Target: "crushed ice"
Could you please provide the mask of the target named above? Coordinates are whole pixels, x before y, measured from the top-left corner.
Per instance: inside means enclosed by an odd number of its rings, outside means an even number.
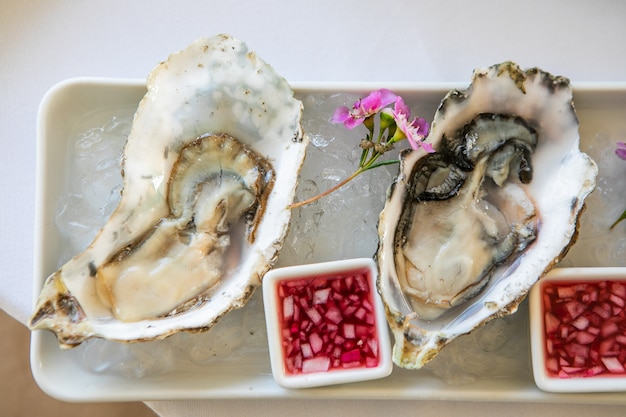
[[[131,378],[204,366],[216,370],[223,366],[230,372],[244,367],[247,373],[265,374],[270,372],[263,309],[258,290],[245,307],[229,313],[208,332],[196,334],[180,333],[161,341],[126,344],[96,339],[88,341],[75,349],[80,366],[92,372],[114,373]],[[292,225],[277,265],[282,266],[373,255],[377,245],[376,225],[386,192],[397,168],[393,166],[376,169],[360,176],[340,190],[317,202],[294,211]],[[132,114],[120,114],[105,125],[81,133],[75,139],[67,174],[67,187],[58,204],[57,226],[66,244],[58,266],[87,246],[118,203],[121,189],[120,163],[122,150],[132,121]],[[426,369],[450,384],[466,384],[481,378],[510,377],[529,370],[527,322],[523,311],[511,316],[490,322],[485,326],[452,342]],[[562,264],[566,266],[606,264],[607,256],[614,265],[624,266],[626,246],[626,221],[609,233],[608,227],[624,208],[626,201],[626,163],[613,155],[614,143],[625,138],[604,133],[597,135],[595,143],[585,149],[600,166],[597,189],[588,200],[579,240]],[[329,96],[312,94],[304,97],[305,113],[303,125],[311,140],[297,193],[297,199],[305,199],[331,187],[354,171],[360,153],[355,145],[360,139],[361,133],[328,123],[333,108],[353,102],[357,97],[346,93]]]

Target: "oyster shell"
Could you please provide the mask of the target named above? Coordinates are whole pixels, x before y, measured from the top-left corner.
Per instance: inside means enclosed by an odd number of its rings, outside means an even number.
[[[292,201],[308,141],[301,128],[302,103],[295,99],[288,83],[241,42],[225,34],[197,40],[185,49],[173,54],[150,73],[147,82],[147,93],[139,104],[124,151],[122,200],[89,247],[47,278],[42,289],[30,322],[31,329],[49,329],[55,333],[62,347],[73,347],[91,336],[121,341],[160,339],[181,330],[207,330],[225,313],[244,304],[276,260],[289,226],[291,214],[287,207]]]
[[[569,80],[535,69],[523,71],[514,63],[507,62],[487,68],[475,70],[472,83],[466,91],[451,91],[446,95],[436,113],[428,139],[437,151],[434,155],[419,151],[402,153],[399,174],[392,185],[379,219],[379,245],[377,257],[380,272],[378,285],[395,339],[394,362],[403,368],[420,368],[435,357],[447,343],[492,319],[515,312],[533,284],[562,258],[575,239],[578,221],[586,197],[594,189],[597,167],[590,158],[579,150],[578,120],[574,108]]]

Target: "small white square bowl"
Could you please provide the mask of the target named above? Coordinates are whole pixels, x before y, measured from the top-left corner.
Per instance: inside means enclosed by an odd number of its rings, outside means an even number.
[[[617,305],[607,301],[603,306],[611,306],[613,312],[621,315],[621,319],[600,319],[593,310],[601,303],[591,300],[596,296],[590,295],[603,282],[618,283],[626,286],[626,268],[618,267],[582,267],[578,268],[555,268],[531,288],[529,302],[532,369],[536,385],[543,391],[564,393],[571,392],[607,392],[626,391],[626,372],[609,372],[599,358],[601,350],[610,350],[599,346],[605,341],[613,352],[621,352],[606,362],[616,361],[617,368],[626,367],[626,363],[619,364],[617,356],[626,357],[626,319],[624,312],[625,306],[616,298]],[[558,346],[546,336],[546,327],[558,328],[554,336],[566,340],[568,344],[567,348]],[[573,365],[560,357],[556,352],[565,349],[575,352],[572,357],[581,357],[581,363]],[[559,291],[558,295],[569,301],[555,303],[549,300],[551,291]],[[619,320],[621,330],[605,331],[601,326],[612,325],[612,320]],[[590,362],[582,366],[582,359],[585,354],[589,355]],[[569,319],[565,311],[574,311],[575,319]],[[609,288],[600,291],[605,294],[613,293]],[[585,282],[587,286],[577,285]],[[620,339],[619,343],[615,341],[616,337]],[[561,317],[566,317],[564,323]]]
[[[306,388],[378,379],[388,376],[392,372],[391,345],[383,306],[376,290],[377,266],[371,258],[352,259],[280,268],[269,271],[263,278],[263,295],[267,329],[271,367],[275,381],[284,388]],[[334,310],[332,314],[336,313],[332,299],[336,295],[338,300],[340,291],[329,287],[321,290],[317,297],[312,290],[297,300],[311,302],[305,306],[295,307],[303,317],[303,321],[308,320],[310,329],[298,331],[300,341],[306,336],[314,335],[315,339],[308,343],[309,338],[302,342],[302,352],[296,361],[315,363],[320,360],[330,366],[328,370],[317,368],[309,372],[300,370],[294,372],[287,364],[287,358],[299,355],[287,355],[286,348],[287,340],[283,337],[292,338],[291,333],[284,335],[282,328],[285,302],[290,306],[286,308],[291,311],[291,303],[285,301],[288,297],[290,301],[299,296],[290,297],[284,293],[285,289],[311,287],[313,281],[327,283],[335,280],[352,283],[356,274],[366,278],[368,288],[364,296],[357,301],[358,306],[364,307],[361,312],[370,311],[369,319],[366,324],[362,314],[355,313],[351,318],[333,318],[338,324],[330,330],[313,324],[308,314],[315,315],[315,311],[325,314],[322,304]],[[376,359],[365,365],[365,359],[360,359],[350,364],[360,362],[359,366],[344,368],[339,358],[347,358],[351,355],[339,356],[339,347],[331,353],[327,341],[330,337],[348,339],[353,353],[360,349],[369,350],[369,339],[358,335],[346,336],[347,329],[351,330],[360,323],[363,329],[370,328],[374,335],[373,345],[377,347]],[[341,293],[347,294],[347,287],[342,287]],[[320,293],[325,297],[331,297],[320,301]],[[312,311],[315,305],[319,306],[318,310]],[[291,330],[295,334],[292,321]]]

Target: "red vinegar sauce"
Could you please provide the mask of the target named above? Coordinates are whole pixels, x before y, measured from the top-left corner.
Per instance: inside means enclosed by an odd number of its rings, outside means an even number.
[[[613,280],[591,281],[567,281],[547,282],[542,285],[542,309],[544,324],[546,367],[547,373],[552,377],[561,378],[624,375],[626,366],[626,281]]]
[[[280,281],[277,285],[279,326],[281,335],[285,372],[293,375],[298,374],[375,367],[379,362],[379,356],[374,293],[371,283],[370,271],[366,268],[353,271]]]

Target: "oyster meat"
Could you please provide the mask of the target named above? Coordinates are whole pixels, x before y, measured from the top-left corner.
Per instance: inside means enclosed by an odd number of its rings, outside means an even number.
[[[117,208],[89,246],[46,279],[30,322],[31,329],[49,329],[55,333],[62,347],[73,347],[92,336],[121,341],[160,339],[181,330],[207,330],[230,309],[242,307],[276,260],[289,226],[291,214],[287,207],[293,200],[299,171],[303,162],[308,141],[301,128],[302,103],[295,99],[288,83],[241,42],[226,34],[198,40],[156,67],[148,77],[146,94],[138,106],[124,151],[122,198]]]
[[[437,151],[431,155],[419,150],[401,154],[400,172],[392,185],[379,221],[379,245],[377,256],[380,271],[378,285],[395,339],[394,362],[404,368],[419,368],[434,358],[443,346],[459,335],[467,333],[491,319],[514,312],[533,284],[561,259],[575,239],[578,221],[586,196],[594,189],[597,167],[590,158],[579,150],[578,122],[572,100],[572,91],[568,80],[537,69],[523,71],[514,63],[507,62],[487,68],[475,70],[471,86],[466,91],[449,91],[436,112],[428,139]]]

